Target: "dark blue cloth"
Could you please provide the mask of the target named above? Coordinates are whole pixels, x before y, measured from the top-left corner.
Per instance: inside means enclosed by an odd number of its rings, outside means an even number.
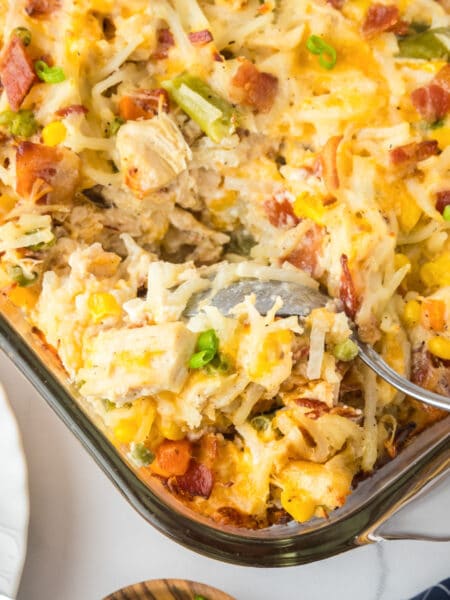
[[[450,600],[450,578],[445,580],[428,589],[411,599],[412,600]]]

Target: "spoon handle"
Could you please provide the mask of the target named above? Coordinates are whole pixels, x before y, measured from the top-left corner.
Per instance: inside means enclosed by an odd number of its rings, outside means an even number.
[[[411,382],[404,377],[400,375],[389,366],[373,348],[357,339],[354,340],[360,348],[359,358],[379,376],[395,388],[409,396],[427,404],[450,412],[450,398],[435,393],[425,389]]]

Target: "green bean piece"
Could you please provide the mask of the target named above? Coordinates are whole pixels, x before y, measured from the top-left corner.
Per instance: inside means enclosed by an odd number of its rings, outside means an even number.
[[[162,87],[167,90],[173,101],[178,104],[189,117],[198,124],[202,131],[216,143],[220,143],[222,139],[232,134],[235,130],[237,113],[232,105],[213,91],[207,83],[195,76],[186,73],[162,83]]]

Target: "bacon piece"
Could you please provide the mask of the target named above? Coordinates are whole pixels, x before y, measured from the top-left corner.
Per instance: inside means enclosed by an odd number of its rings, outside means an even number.
[[[296,226],[300,222],[299,218],[295,215],[291,202],[285,197],[278,199],[274,197],[264,202],[264,207],[268,220],[274,227],[281,228],[291,228]]]
[[[443,214],[444,211],[446,206],[450,205],[450,190],[445,190],[443,191],[437,192],[436,197],[436,204],[435,206],[437,211]]]
[[[184,475],[178,476],[169,480],[169,486],[172,490],[190,497],[199,496],[208,499],[212,491],[214,480],[213,473],[207,466],[192,459],[186,472]]]
[[[315,420],[325,414],[329,413],[330,409],[327,404],[319,400],[305,397],[306,398],[298,398],[294,400],[297,405],[309,409],[305,414],[308,418]]]
[[[415,142],[394,148],[394,149],[389,152],[391,164],[396,166],[400,165],[407,166],[411,166],[430,157],[439,153],[438,141],[434,140],[426,140],[428,141]]]
[[[200,31],[192,32],[187,35],[191,43],[196,46],[202,46],[206,45],[214,40],[212,34],[209,30],[202,30]]]
[[[18,111],[23,101],[33,85],[37,80],[32,60],[22,40],[18,36],[13,36],[6,49],[3,55],[0,66],[0,77],[7,94],[8,101],[13,111]]]
[[[157,88],[153,90],[138,90],[134,95],[121,98],[119,105],[119,114],[123,119],[128,120],[149,119],[155,116],[158,112],[160,106],[167,113],[170,105],[169,96],[166,90]]]
[[[244,60],[239,67],[231,82],[232,86],[231,91],[231,96],[236,103],[251,107],[260,112],[267,112],[272,108],[278,89],[278,78],[271,74],[265,72],[261,72],[248,60]]]
[[[338,190],[340,183],[337,166],[337,151],[343,136],[332,136],[326,143],[319,157],[319,162],[320,168],[319,172],[323,178],[328,191],[333,194]]]
[[[411,94],[411,99],[414,106],[422,117],[429,122],[434,122],[444,117],[447,113],[450,107],[450,94],[439,85],[432,83],[431,84],[415,89]]]
[[[79,159],[76,154],[66,149],[51,147],[24,141],[18,145],[16,153],[16,192],[23,197],[29,197],[33,192],[36,184],[40,181],[50,186],[52,190],[50,194],[52,202],[62,202],[71,200],[79,178]]]
[[[153,58],[158,59],[164,59],[168,57],[169,49],[175,45],[175,41],[170,29],[166,28],[160,28],[157,33],[157,47],[153,55]]]
[[[362,34],[366,37],[369,38],[375,35],[383,32],[392,30],[397,24],[399,20],[399,10],[397,6],[393,5],[384,5],[377,3],[370,6],[366,14],[361,30]]]
[[[322,228],[314,224],[304,235],[298,247],[287,256],[285,258],[286,261],[314,277],[318,277],[322,274],[319,270],[318,260],[322,250],[323,238],[323,232]]]
[[[31,17],[43,17],[48,16],[61,7],[61,3],[60,0],[29,0],[25,9],[26,13]]]
[[[60,109],[55,113],[56,115],[64,118],[72,114],[86,114],[89,112],[87,108],[85,106],[81,105],[70,105],[61,109]]]
[[[348,258],[344,253],[340,259],[342,270],[339,295],[341,300],[343,303],[345,312],[348,317],[354,320],[359,306],[359,302],[351,273],[348,264]]]

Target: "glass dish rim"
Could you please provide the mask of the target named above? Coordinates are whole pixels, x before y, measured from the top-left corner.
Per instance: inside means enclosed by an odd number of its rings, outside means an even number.
[[[141,516],[163,534],[190,549],[214,559],[235,564],[264,567],[294,566],[324,559],[367,543],[376,541],[375,528],[447,468],[450,452],[450,415],[430,428],[428,438],[434,432],[433,442],[423,453],[414,454],[409,464],[405,462],[412,444],[395,459],[380,469],[353,492],[345,506],[334,513],[329,522],[325,521],[294,530],[288,526],[277,526],[277,530],[286,533],[276,537],[269,533],[275,529],[267,529],[255,532],[233,529],[224,530],[192,513],[193,519],[167,503],[139,478],[80,405],[67,384],[63,385],[45,362],[38,351],[13,325],[0,306],[0,347],[32,384],[80,442],[120,492]],[[369,489],[377,486],[380,482],[380,489],[352,509],[351,503],[360,488]],[[397,477],[392,473],[398,469]],[[420,434],[424,439],[426,432]]]

